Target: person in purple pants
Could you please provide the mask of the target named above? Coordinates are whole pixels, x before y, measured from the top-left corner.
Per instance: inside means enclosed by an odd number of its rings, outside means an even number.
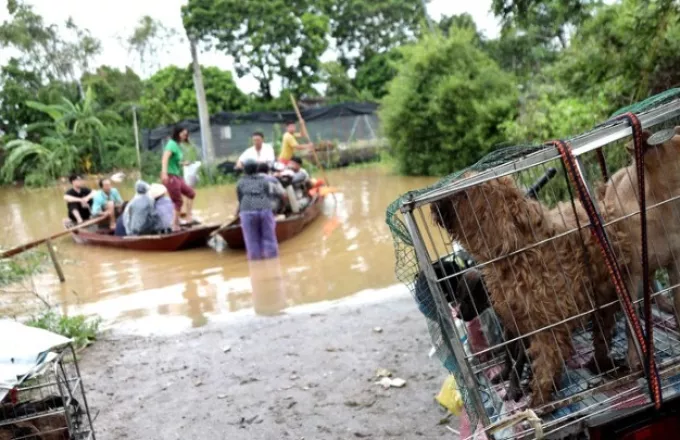
[[[237,183],[237,194],[239,202],[239,214],[246,247],[247,255],[249,260],[254,260],[274,258],[278,256],[278,243],[276,237],[276,223],[272,208],[272,196],[284,197],[275,186],[261,175],[257,173],[257,163],[253,160],[247,160],[244,164],[244,175]]]

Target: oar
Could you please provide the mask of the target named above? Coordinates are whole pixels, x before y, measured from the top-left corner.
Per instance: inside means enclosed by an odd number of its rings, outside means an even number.
[[[297,103],[293,95],[290,93],[290,98],[294,108],[297,117],[300,124],[301,132],[302,136],[306,138],[311,142],[312,140],[309,135],[306,126],[305,122],[298,107]],[[323,167],[319,159],[317,154],[316,149],[312,142],[312,149],[313,154],[316,164],[321,172],[325,182],[328,187],[325,194],[331,193],[335,198],[334,193],[337,192],[337,188],[331,188],[330,183]]]
[[[220,232],[233,224],[238,218],[238,213],[237,211],[236,215],[231,217],[228,221],[224,223],[217,229],[210,234],[210,238],[212,238],[216,236]]]
[[[3,251],[0,255],[0,259],[11,257],[33,248],[48,241],[55,239],[75,231],[97,224],[103,220],[103,217],[97,217],[97,218],[89,220],[71,228],[41,239],[37,240]]]

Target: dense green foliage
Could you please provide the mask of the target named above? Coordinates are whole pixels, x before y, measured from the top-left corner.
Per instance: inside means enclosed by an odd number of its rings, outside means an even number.
[[[171,66],[158,71],[145,82],[141,98],[139,102],[143,110],[143,125],[150,127],[168,124],[187,118],[196,118],[197,110],[197,102],[193,82],[193,69],[189,66],[185,68]],[[246,109],[248,104],[248,98],[238,87],[234,81],[230,72],[223,71],[215,67],[203,67],[201,70],[210,114],[223,110],[238,111]]]
[[[257,93],[249,95],[240,90],[232,73],[208,66],[201,68],[210,112],[235,111],[290,110],[289,92],[299,96],[324,95],[328,102],[380,100],[383,129],[402,172],[412,174],[443,174],[468,165],[499,143],[541,142],[549,138],[569,136],[588,129],[607,118],[616,109],[680,83],[677,68],[680,49],[680,4],[671,0],[492,0],[492,10],[502,23],[500,37],[489,40],[467,13],[441,18],[432,31],[428,28],[422,0],[189,0],[181,11],[186,34],[202,48],[210,48],[234,58],[235,77],[251,76],[259,85]],[[129,35],[120,39],[129,51],[135,68],[97,67],[92,61],[101,51],[101,43],[72,21],[52,25],[21,0],[8,1],[9,19],[0,24],[0,48],[11,54],[0,67],[0,180],[5,183],[20,180],[36,186],[74,171],[101,172],[138,166],[132,127],[133,113],[137,115],[140,128],[151,128],[198,116],[191,67],[158,65],[160,53],[176,49],[183,34],[146,15]],[[158,154],[142,153],[142,174],[158,175]]]
[[[491,58],[474,45],[474,34],[468,30],[450,31],[450,36],[446,37],[436,35],[424,37],[418,44],[404,48],[404,60],[382,103],[381,117],[393,151],[404,173],[415,174],[441,174],[453,169],[459,169],[479,159],[497,143],[503,140],[499,126],[503,121],[513,118],[516,106],[516,85],[511,75],[503,72]]]

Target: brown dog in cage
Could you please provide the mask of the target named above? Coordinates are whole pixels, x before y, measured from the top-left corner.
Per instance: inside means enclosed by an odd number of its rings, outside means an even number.
[[[671,287],[680,284],[680,268],[674,258],[680,258],[680,199],[672,200],[680,194],[680,127],[675,126],[675,135],[669,140],[657,146],[652,146],[647,143],[651,133],[646,130],[643,134],[645,152],[644,156],[645,168],[645,196],[647,209],[648,249],[650,276],[659,269],[667,269]],[[605,193],[604,204],[611,220],[623,219],[621,223],[630,239],[630,243],[635,250],[629,269],[631,275],[629,289],[635,299],[642,280],[640,210],[639,201],[638,178],[635,163],[616,172],[612,177]],[[628,361],[631,369],[640,369],[640,362],[637,353],[629,335],[628,352]],[[674,306],[670,308],[680,326],[680,288],[675,287],[672,292]],[[633,150],[630,142],[627,147],[632,154]]]
[[[453,239],[462,244],[478,263],[488,263],[481,268],[496,313],[509,334],[522,335],[532,333],[528,338],[528,355],[531,360],[533,376],[531,383],[532,396],[531,406],[549,401],[552,390],[556,388],[566,362],[574,353],[572,331],[583,324],[583,319],[576,316],[592,310],[594,306],[615,300],[616,296],[607,267],[602,259],[600,251],[590,233],[568,233],[578,217],[582,226],[588,223],[587,216],[580,203],[576,202],[577,213],[563,205],[557,210],[550,211],[539,202],[528,198],[517,186],[512,177],[499,177],[476,185],[434,203],[431,208],[435,223],[447,230]],[[594,362],[602,372],[614,367],[609,355],[609,344],[613,335],[616,309],[609,307],[597,312],[599,326],[594,332]],[[621,260],[626,263],[628,254],[625,233],[615,229],[608,234],[622,252]]]

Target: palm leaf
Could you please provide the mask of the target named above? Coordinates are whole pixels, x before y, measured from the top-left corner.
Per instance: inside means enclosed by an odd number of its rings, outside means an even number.
[[[39,102],[33,101],[26,101],[26,105],[30,108],[34,109],[46,114],[54,120],[58,120],[62,116],[62,112],[59,106],[53,105],[47,105]]]
[[[9,142],[4,148],[9,153],[6,157],[3,165],[1,171],[4,181],[13,180],[17,175],[18,171],[30,162],[35,160],[38,164],[43,163],[50,157],[50,151],[42,145],[25,140],[20,139]]]

